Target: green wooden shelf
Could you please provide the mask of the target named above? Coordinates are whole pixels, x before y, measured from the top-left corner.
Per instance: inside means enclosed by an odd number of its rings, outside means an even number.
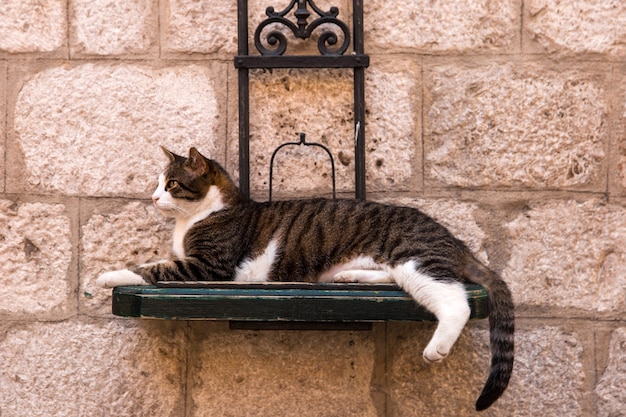
[[[409,295],[393,284],[295,283],[180,282],[164,282],[154,286],[136,286],[118,287],[113,290],[112,314],[127,317],[191,320],[215,320],[239,323],[233,327],[241,328],[250,327],[261,328],[260,323],[265,323],[268,329],[279,323],[350,323],[388,321],[434,321],[435,317],[421,306],[417,305]],[[488,317],[487,291],[479,285],[466,285],[468,300],[471,310],[471,318],[480,319]]]

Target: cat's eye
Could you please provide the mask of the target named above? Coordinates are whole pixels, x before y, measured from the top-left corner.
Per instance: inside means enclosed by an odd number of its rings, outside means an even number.
[[[166,185],[166,190],[169,190],[178,186],[179,185],[178,181],[174,180],[169,180]]]

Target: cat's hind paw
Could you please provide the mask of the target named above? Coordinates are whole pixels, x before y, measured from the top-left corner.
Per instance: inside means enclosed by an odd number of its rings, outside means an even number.
[[[379,270],[346,270],[336,273],[333,277],[333,282],[342,283],[369,283],[373,284],[378,283],[385,283],[394,282],[391,276],[388,272]]]
[[[99,287],[106,288],[111,288],[119,286],[142,285],[149,285],[141,276],[129,270],[125,269],[123,270],[119,270],[106,272],[100,275],[96,281],[96,283]]]
[[[450,347],[444,344],[440,345],[435,344],[431,341],[427,346],[423,353],[424,360],[428,363],[436,363],[441,361],[448,356],[450,351]]]

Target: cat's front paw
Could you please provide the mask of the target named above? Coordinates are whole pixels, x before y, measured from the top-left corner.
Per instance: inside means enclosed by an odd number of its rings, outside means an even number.
[[[96,283],[99,287],[106,288],[111,288],[119,286],[140,285],[149,285],[141,276],[129,270],[125,269],[123,270],[119,270],[106,272],[100,275],[96,281]]]

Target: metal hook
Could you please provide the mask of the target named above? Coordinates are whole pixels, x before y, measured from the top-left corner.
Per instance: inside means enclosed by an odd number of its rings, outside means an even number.
[[[270,164],[269,194],[269,201],[272,201],[273,175],[273,169],[274,161],[275,157],[279,150],[286,146],[302,146],[300,145],[308,146],[312,146],[321,148],[328,154],[331,164],[332,195],[332,199],[336,199],[335,168],[334,159],[329,149],[325,146],[319,143],[311,142],[306,142],[306,138],[305,133],[300,132],[299,135],[299,142],[287,142],[282,144],[276,148],[271,157]]]

